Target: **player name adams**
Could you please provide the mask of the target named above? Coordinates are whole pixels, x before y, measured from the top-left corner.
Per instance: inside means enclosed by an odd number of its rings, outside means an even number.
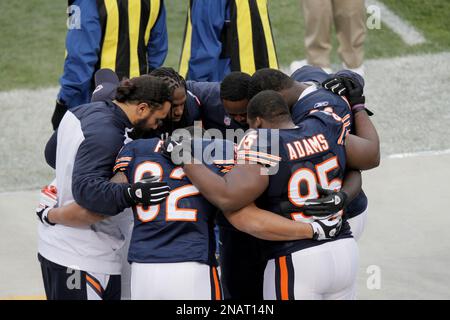
[[[256,305],[244,304],[246,305],[232,304],[226,305],[222,304],[218,307],[202,306],[195,306],[195,307],[183,304],[183,306],[177,307],[176,315],[201,315],[206,318],[211,314],[230,315],[274,315],[274,309],[273,305]]]
[[[307,138],[289,143],[285,144],[289,152],[289,156],[290,160],[296,160],[304,157],[308,157],[314,154],[323,152],[329,150],[329,145],[324,135],[323,134],[319,134],[309,138]]]

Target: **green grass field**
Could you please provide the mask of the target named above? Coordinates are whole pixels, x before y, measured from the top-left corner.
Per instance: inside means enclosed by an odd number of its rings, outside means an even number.
[[[0,42],[0,90],[9,90],[15,88],[30,88],[56,86],[63,67],[64,53],[64,41],[66,29],[66,2],[50,0],[29,0],[25,1],[0,1],[0,23],[1,27]],[[450,50],[450,29],[447,24],[450,19],[450,0],[382,0],[385,4],[424,33],[428,43],[410,48],[384,24],[380,30],[369,30],[366,45],[366,58],[389,57]],[[286,67],[293,60],[304,59],[303,36],[303,21],[298,0],[270,0],[270,15],[280,63]],[[175,0],[166,0],[169,35],[169,53],[165,64],[177,68],[182,40],[186,11],[185,1]],[[333,61],[338,62],[336,50],[333,51]]]

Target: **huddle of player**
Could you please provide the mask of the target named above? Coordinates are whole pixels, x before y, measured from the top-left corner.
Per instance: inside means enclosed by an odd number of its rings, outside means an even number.
[[[186,82],[171,68],[157,68],[148,76],[143,76],[120,83],[111,75],[100,83],[93,96],[97,101],[68,112],[65,118],[78,117],[80,124],[70,126],[69,119],[63,119],[46,155],[49,163],[56,169],[58,196],[55,188],[44,188],[37,212],[40,222],[40,242],[47,242],[38,250],[48,299],[120,299],[120,281],[123,290],[127,290],[126,267],[118,268],[124,251],[131,266],[131,299],[355,299],[358,251],[355,240],[362,234],[367,214],[367,199],[361,189],[361,171],[377,167],[380,160],[378,135],[368,116],[370,112],[364,107],[363,78],[346,70],[330,76],[318,68],[304,66],[290,77],[275,69],[261,69],[252,76],[239,72],[230,73],[221,83]],[[120,107],[128,116],[129,104],[140,105],[146,82],[157,82],[156,77],[165,85],[170,98],[159,97],[158,117],[147,117],[146,122],[129,119],[135,130],[124,130],[123,144],[108,175],[89,180],[76,177],[77,161],[90,156],[79,152],[89,138],[88,125],[79,113],[88,108]],[[76,126],[81,126],[82,138],[76,142],[73,157],[65,161],[62,144],[70,146],[72,139],[61,140]],[[125,203],[121,194],[105,199],[97,198],[83,185],[101,181],[106,198],[120,186],[125,190]],[[68,268],[79,269],[83,275],[79,288],[67,288]],[[226,140],[226,130],[247,130],[241,141]],[[216,225],[219,230],[219,262],[216,258]],[[208,135],[209,128],[223,133],[222,139]],[[98,210],[102,201],[115,209]],[[200,119],[205,131],[193,126]],[[68,181],[73,187],[60,186],[61,181]],[[58,242],[51,249],[45,248],[49,242]],[[65,200],[61,200],[60,189],[65,189]],[[119,214],[127,206],[132,208],[133,215],[127,210]],[[135,217],[131,231],[130,216]],[[92,197],[85,203],[83,197]]]

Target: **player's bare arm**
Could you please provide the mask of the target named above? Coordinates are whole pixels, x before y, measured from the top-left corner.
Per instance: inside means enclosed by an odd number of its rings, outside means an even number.
[[[58,208],[51,209],[48,214],[48,218],[51,223],[64,225],[70,227],[79,228],[83,228],[94,224],[106,218],[106,216],[100,214],[94,213],[82,207],[75,202],[71,203],[71,204]]]
[[[78,228],[82,228],[87,227],[105,219],[109,217],[107,216],[93,212],[82,207],[75,202],[71,203],[62,207],[56,208],[51,209],[48,214],[48,218],[51,223],[64,225],[70,227]],[[111,182],[118,183],[127,183],[128,181],[124,173],[118,171],[110,180]]]
[[[360,171],[358,170],[347,170],[344,177],[343,184],[341,190],[342,191],[346,193],[347,197],[346,201],[349,203],[361,192],[362,188],[362,176]]]
[[[370,111],[365,108],[364,83],[354,77],[346,75],[335,76],[323,82],[323,87],[338,95],[346,97],[348,102],[352,109],[354,116],[355,131],[354,136],[347,136],[347,142],[357,145],[347,152],[347,160],[349,168],[364,170],[372,169],[378,166],[380,161],[379,138],[376,130],[369,117]]]
[[[261,195],[267,187],[269,182],[269,176],[261,174],[262,166],[258,164],[240,164],[235,166],[232,170],[222,177],[216,174],[202,164],[185,164],[184,171],[191,181],[199,190],[205,198],[209,200],[214,205],[224,212],[233,212],[238,210],[251,203]]]
[[[295,221],[281,216],[269,211],[258,208],[254,203],[252,203],[237,211],[225,213],[224,214],[228,221],[238,230],[249,234],[257,238],[270,241],[286,241],[307,239],[311,239],[313,236],[313,230],[310,224]]]
[[[367,170],[372,169],[378,166],[380,162],[380,144],[377,132],[367,113],[363,111],[354,114],[355,131],[355,135],[349,134],[346,139],[346,143],[347,167],[352,169],[361,170]]]

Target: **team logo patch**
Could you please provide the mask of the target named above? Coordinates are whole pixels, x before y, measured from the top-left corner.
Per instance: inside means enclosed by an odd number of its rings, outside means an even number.
[[[142,199],[142,189],[137,189],[135,192],[136,197],[137,197],[141,199]]]
[[[224,119],[224,123],[227,127],[228,126],[231,124],[231,118],[229,116],[225,116]]]
[[[314,105],[314,109],[328,106],[329,104],[329,102],[327,101],[323,101],[325,102],[319,102]]]

